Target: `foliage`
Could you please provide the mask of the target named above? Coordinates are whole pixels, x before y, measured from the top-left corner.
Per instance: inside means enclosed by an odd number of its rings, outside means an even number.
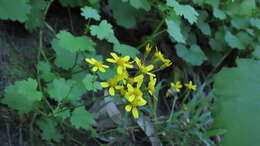
[[[19,115],[20,114],[24,114],[34,110],[34,109],[38,107],[37,103],[42,99],[42,93],[36,90],[38,85],[36,81],[30,78],[29,79],[22,81],[17,81],[14,85],[10,85],[9,87],[5,89],[5,93],[6,99],[5,97],[2,101],[2,103],[6,104],[11,108],[18,110]]]
[[[217,101],[215,106],[215,111],[216,117],[214,126],[224,128],[228,131],[223,138],[221,143],[224,145],[235,145],[239,146],[250,145],[256,145],[260,142],[258,136],[257,136],[260,129],[258,122],[260,119],[257,115],[258,111],[260,111],[259,100],[260,93],[258,92],[260,80],[257,76],[260,72],[259,68],[260,62],[250,59],[237,59],[237,67],[231,68],[225,68],[214,77],[215,82],[214,86],[216,89],[216,95],[220,97]],[[240,138],[242,140],[236,140]]]

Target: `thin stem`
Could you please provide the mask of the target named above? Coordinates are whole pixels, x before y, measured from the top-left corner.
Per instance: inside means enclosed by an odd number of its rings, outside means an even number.
[[[151,41],[160,34],[164,32],[166,30],[160,31],[159,31],[163,24],[164,24],[165,19],[164,17],[156,27],[152,34],[151,34],[149,38],[148,36],[148,39],[138,46],[137,49],[139,49],[145,46],[147,43]]]
[[[178,98],[177,95],[176,97],[175,95],[173,100],[171,112],[169,118],[166,122],[170,122],[173,116],[175,105]]]

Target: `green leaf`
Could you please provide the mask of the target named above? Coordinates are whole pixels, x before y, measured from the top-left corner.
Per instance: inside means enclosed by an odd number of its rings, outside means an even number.
[[[149,2],[147,1],[149,0],[129,0],[131,5],[135,8],[139,9],[140,8],[145,9],[143,10],[149,11],[151,8],[151,6]]]
[[[74,36],[70,33],[66,31],[60,31],[56,36],[58,40],[58,45],[62,48],[67,49],[67,50],[72,52],[72,53],[80,51],[94,51],[95,42],[92,41],[89,37],[83,36],[78,37]]]
[[[260,94],[259,89],[260,79],[258,75],[260,74],[260,61],[249,59],[237,59],[237,67],[231,68],[225,68],[215,75],[214,79],[215,83],[214,82],[215,93],[218,98],[215,104],[215,114],[214,127],[228,130],[224,136],[221,141],[221,145],[226,146],[255,146],[259,145],[260,141],[259,136],[260,126],[259,124],[260,118],[259,114],[260,110]]]
[[[212,137],[213,136],[222,135],[226,133],[228,131],[224,129],[213,129],[215,130],[206,131],[208,132],[204,133],[203,137],[206,138]]]
[[[59,118],[63,120],[66,120],[69,116],[70,118],[70,110],[68,110],[68,109],[63,107],[61,108],[62,107],[57,107],[53,112],[53,116]]]
[[[37,66],[37,70],[38,70],[40,75],[39,77],[44,80],[48,82],[56,78],[56,75],[55,74],[51,72],[51,67],[49,63],[41,61],[42,62],[39,62]]]
[[[239,39],[234,35],[230,32],[228,31],[226,31],[225,38],[225,40],[231,48],[237,48],[243,50],[241,49],[245,49],[245,47]]]
[[[174,8],[175,11],[177,15],[182,16],[184,16],[185,20],[186,18],[190,24],[192,24],[198,21],[196,20],[199,18],[196,18],[200,15],[198,13],[192,6],[188,5],[183,5],[179,4],[176,0],[167,0],[167,5]]]
[[[243,31],[241,31],[235,35],[237,36],[237,37],[244,46],[248,46],[252,44],[253,44],[254,41],[253,40],[249,34]]]
[[[76,108],[72,113],[71,119],[70,120],[71,124],[77,128],[77,129],[82,128],[87,129],[85,130],[90,130],[92,125],[95,124],[95,121],[92,115],[87,111],[86,111],[84,107],[78,107],[80,108]]]
[[[253,53],[252,53],[255,58],[260,59],[260,45],[257,45],[254,49]]]
[[[250,20],[250,24],[258,29],[260,29],[260,19],[258,18],[251,18]]]
[[[180,28],[181,20],[177,17],[173,18],[168,18],[166,19],[166,23],[168,28],[167,31],[170,35],[172,37],[178,42],[180,43],[184,43],[186,42],[184,37],[181,31],[181,26]]]
[[[176,46],[177,55],[187,62],[191,64],[192,65],[201,65],[206,59],[207,61],[207,58],[204,53],[198,45],[192,45],[188,50],[184,45],[178,44]]]
[[[225,12],[217,8],[215,8],[214,7],[213,12],[214,17],[219,18],[221,20],[222,20],[226,19],[226,15]]]
[[[232,2],[230,1],[226,3],[225,4],[226,13],[229,15],[233,17],[234,16],[251,16],[255,13],[253,13],[254,9],[256,9],[256,4],[255,0],[242,0],[244,1],[239,2],[241,1]]]
[[[56,54],[55,64],[59,67],[63,68],[63,69],[67,70],[73,67],[75,63],[76,57],[76,53],[63,48],[60,46],[59,45],[59,41],[56,39],[55,38],[52,42],[52,48],[55,50]]]
[[[97,38],[101,40],[105,39],[109,42],[116,44],[119,43],[118,39],[115,37],[114,32],[112,28],[112,25],[105,20],[102,20],[99,25],[91,25],[90,27],[90,31],[92,36],[97,36]]]
[[[25,114],[37,108],[38,107],[37,105],[42,98],[43,96],[41,92],[37,91],[37,81],[30,78],[26,79],[28,80],[16,81],[14,85],[12,85],[8,86],[5,90],[5,98],[1,101],[3,104],[7,104],[10,108],[17,110],[19,114]]]
[[[109,0],[109,5],[111,8],[113,13],[113,17],[114,17],[118,25],[122,26],[126,28],[133,28],[137,25],[136,24],[138,18],[143,16],[143,11],[133,8],[132,6],[125,2],[121,2],[120,0]]]
[[[216,51],[223,51],[227,49],[228,47],[224,39],[224,35],[225,35],[223,31],[217,31],[215,34],[214,38],[211,38],[209,42],[211,48]]]
[[[30,13],[28,15],[28,20],[26,20],[25,25],[25,26],[29,31],[33,31],[37,28],[43,26],[45,17],[44,14],[44,10],[46,6],[46,2],[43,0],[30,0],[29,2],[32,8],[31,9]]]
[[[116,67],[110,67],[109,70],[108,68],[106,72],[98,72],[98,75],[101,80],[107,80],[111,79],[117,74]]]
[[[93,91],[97,92],[95,91],[99,90],[103,88],[101,87],[100,82],[98,82],[96,81],[97,77],[97,76],[89,74],[87,74],[83,80],[82,79],[84,86],[85,84],[85,87],[87,91]]]
[[[43,140],[50,141],[52,140],[56,142],[60,142],[60,141],[63,137],[63,135],[59,132],[57,128],[56,128],[58,124],[56,120],[51,118],[47,118],[49,119],[41,119],[36,122],[37,126],[41,129],[42,133],[41,131],[41,136]]]
[[[56,79],[54,80],[50,83],[48,85],[47,91],[50,96],[50,98],[54,99],[55,100],[60,102],[67,97],[70,93],[73,86],[73,83],[71,81],[67,80],[67,81],[64,79]]]
[[[91,7],[86,6],[83,8],[81,8],[81,12],[82,10],[81,15],[82,16],[86,17],[84,18],[86,19],[90,19],[90,18],[94,19],[98,21],[100,20],[100,16],[97,11],[97,10]]]
[[[26,22],[24,21],[28,20],[28,16],[27,16],[30,12],[31,7],[28,3],[27,0],[0,0],[0,19],[4,19],[5,20],[9,19],[13,21],[15,21],[17,20],[21,22]]]
[[[84,94],[85,92],[86,94],[86,89],[83,83],[79,81],[69,80],[73,85],[70,92],[66,98],[66,100],[71,102],[75,102],[79,100],[80,100],[80,99]]]
[[[119,53],[123,56],[129,56],[134,59],[136,57],[138,57],[136,56],[140,53],[139,50],[138,50],[135,48],[131,46],[123,44],[115,44],[113,50],[118,53]]]
[[[250,24],[249,19],[250,21],[249,17],[243,17],[239,16],[241,17],[233,17],[231,21],[232,26],[238,29],[242,29],[247,28]]]

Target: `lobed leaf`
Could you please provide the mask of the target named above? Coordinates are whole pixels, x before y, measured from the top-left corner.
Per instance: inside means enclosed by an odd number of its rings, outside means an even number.
[[[90,130],[92,125],[95,124],[95,121],[92,115],[87,111],[86,111],[84,107],[78,107],[80,108],[76,108],[72,113],[72,115],[70,121],[72,125],[79,129],[79,128],[83,128],[87,130]]]
[[[99,21],[100,20],[100,16],[97,11],[97,10],[91,7],[86,6],[83,8],[81,8],[81,16],[84,16],[86,20],[87,19],[91,19],[91,18],[96,20]]]
[[[8,86],[5,90],[5,98],[1,101],[3,104],[7,104],[10,108],[17,110],[19,114],[25,114],[37,108],[37,105],[42,98],[43,97],[42,93],[37,90],[37,85],[38,87],[37,81],[31,78],[29,78],[26,80],[16,81],[14,85],[12,85]]]
[[[5,20],[7,19],[11,19],[9,20],[15,21],[17,20],[21,22],[26,22],[24,21],[28,20],[28,16],[26,16],[30,13],[31,7],[30,5],[29,5],[27,0],[1,0],[0,3],[0,18]]]

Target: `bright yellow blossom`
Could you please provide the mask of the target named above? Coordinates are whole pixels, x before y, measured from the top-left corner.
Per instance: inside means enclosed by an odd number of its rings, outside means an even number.
[[[125,98],[130,102],[131,102],[136,98],[141,98],[143,95],[142,91],[140,89],[140,85],[139,87],[137,83],[137,87],[133,87],[131,84],[127,84],[127,91],[125,95]]]
[[[165,67],[168,67],[172,65],[172,61],[168,59],[167,60],[164,56],[160,51],[156,50],[156,52],[154,54],[155,58],[156,57],[163,62]]]
[[[152,46],[148,43],[145,48],[145,50],[148,54],[152,49]]]
[[[101,86],[104,88],[109,88],[109,94],[112,96],[116,95],[115,94],[115,89],[121,89],[124,87],[119,85],[118,84],[118,77],[117,79],[116,77],[112,79],[107,82],[101,82]]]
[[[132,84],[136,83],[139,85],[136,85],[140,87],[141,85],[139,84],[142,84],[144,76],[143,75],[139,75],[137,76],[132,78],[128,78],[125,80],[125,84],[129,84],[134,85]]]
[[[183,86],[180,81],[175,82],[177,83],[173,83],[169,84],[171,85],[171,87],[175,90],[173,91],[180,92],[180,90]]]
[[[193,84],[193,82],[192,81],[188,81],[190,82],[185,84],[185,85],[187,88],[195,91],[197,89],[197,85]]]
[[[141,72],[149,75],[153,77],[155,77],[155,74],[154,74],[150,72],[154,67],[153,65],[149,65],[147,66],[143,65],[140,59],[136,57],[135,60],[135,61]]]
[[[117,64],[117,71],[119,74],[123,73],[124,70],[126,70],[126,68],[133,68],[133,64],[132,66],[130,61],[129,63],[130,57],[130,56],[119,57],[116,53],[110,53],[110,55],[114,58],[107,58],[106,61],[108,62]]]
[[[156,80],[158,79],[151,77],[150,78],[150,82],[149,80],[148,86],[149,92],[151,96],[154,96],[155,88]]]
[[[164,58],[164,56],[160,51],[159,52],[157,48],[156,51],[154,54],[154,56],[160,59],[161,60],[165,59]]]
[[[137,97],[139,98],[136,98],[132,101],[127,105],[125,106],[125,110],[128,112],[132,111],[132,114],[135,119],[139,118],[139,113],[137,107],[138,106],[144,106],[147,102],[146,100],[141,97]]]
[[[164,64],[164,66],[168,67],[172,65],[172,61],[168,59],[163,59],[162,61]]]
[[[109,68],[109,66],[105,65],[104,65],[99,61],[95,60],[97,59],[91,58],[87,58],[84,60],[90,64],[95,65],[92,67],[92,71],[95,72],[98,70],[102,72],[106,72],[105,68]]]

